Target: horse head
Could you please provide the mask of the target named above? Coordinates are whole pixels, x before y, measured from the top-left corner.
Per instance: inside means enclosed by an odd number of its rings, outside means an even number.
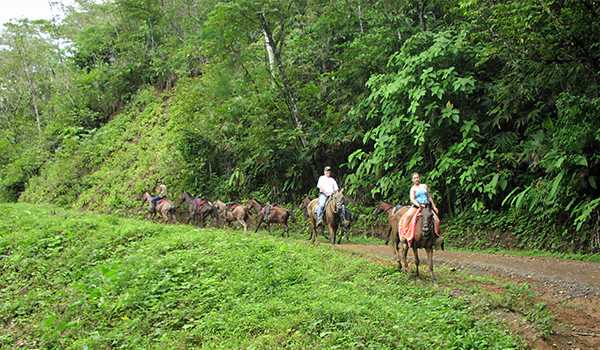
[[[429,206],[429,205],[424,208],[421,211],[419,216],[421,217],[421,228],[423,239],[427,239],[430,236],[433,229],[433,217],[432,212]]]
[[[342,206],[345,205],[345,199],[343,194],[344,190],[345,189],[341,189],[343,190],[337,191],[331,196],[331,200],[333,207],[333,211],[336,213],[340,213],[341,216],[341,214]]]
[[[183,191],[180,197],[178,205],[180,205],[189,198],[192,196],[186,191]]]
[[[298,208],[303,209],[307,208],[311,201],[312,201],[310,197],[307,196],[301,203],[300,207]]]

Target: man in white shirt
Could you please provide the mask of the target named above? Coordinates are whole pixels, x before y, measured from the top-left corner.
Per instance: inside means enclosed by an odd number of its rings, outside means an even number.
[[[317,185],[320,191],[319,200],[319,204],[317,213],[318,215],[318,220],[316,225],[318,226],[322,224],[322,220],[323,210],[326,202],[329,196],[339,189],[337,183],[335,179],[331,177],[331,167],[327,165],[324,169],[324,175],[320,176]]]

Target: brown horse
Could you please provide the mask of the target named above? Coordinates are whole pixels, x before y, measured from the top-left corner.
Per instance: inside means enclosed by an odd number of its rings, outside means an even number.
[[[347,241],[351,242],[350,235],[350,229],[351,225],[354,220],[354,214],[348,209],[347,209],[345,205],[342,205],[341,221],[340,224],[341,233],[338,240],[338,244],[342,243],[341,242],[342,237],[345,232]]]
[[[345,199],[343,194],[344,190],[339,191],[332,194],[326,203],[324,209],[323,218],[323,222],[327,224],[332,244],[332,248],[334,248],[336,243],[336,234],[342,220],[342,208],[345,204]],[[316,223],[318,219],[317,213],[318,201],[318,197],[310,202],[307,208],[309,217],[311,222],[310,225],[311,242],[317,241],[317,245],[320,245],[317,235],[317,228]],[[321,235],[324,229],[321,225]]]
[[[191,195],[186,191],[183,191],[180,197],[179,204],[180,205],[185,201],[188,205],[189,216],[187,224],[189,224],[191,220],[194,226],[196,226],[195,218],[198,213],[200,216],[201,227],[205,227],[205,218],[210,214],[213,218],[215,223],[215,227],[219,228],[218,223],[218,213],[217,208],[205,199],[200,199]]]
[[[384,201],[380,201],[373,213],[373,216],[376,217],[385,212],[388,219],[387,236],[385,241],[385,245],[388,245],[390,238],[394,239],[391,237],[392,231],[392,216],[400,209],[394,205]]]
[[[303,220],[308,220],[308,212],[307,208],[311,201],[312,201],[310,197],[308,195],[301,203],[300,207],[299,207],[302,211],[303,209]]]
[[[160,213],[163,217],[163,221],[166,225],[170,217],[176,224],[178,223],[175,215],[176,207],[171,201],[166,199],[162,199],[157,202],[155,207],[155,211],[153,213],[149,213],[152,220],[155,217],[156,213]],[[142,205],[147,202],[149,206],[153,197],[148,191],[144,191],[142,195]]]
[[[249,217],[249,213],[247,208],[243,205],[235,204],[229,205],[219,200],[218,200],[213,204],[221,211],[221,215],[227,223],[229,228],[230,223],[235,221],[239,222],[242,226],[245,233],[247,230],[247,225],[246,221]]]
[[[263,222],[267,224],[269,235],[271,231],[270,225],[276,223],[281,224],[285,231],[281,233],[283,238],[287,232],[287,237],[290,237],[289,230],[287,223],[290,217],[293,223],[297,221],[292,211],[286,209],[280,206],[276,205],[268,207],[263,205],[255,199],[253,198],[246,203],[246,208],[252,208],[257,211],[257,225],[255,230],[255,234]],[[267,216],[267,208],[269,212]]]
[[[420,213],[416,218],[414,237],[410,245],[407,239],[403,236],[398,236],[398,242],[401,246],[399,254],[399,268],[401,268],[408,273],[409,271],[407,260],[408,249],[412,248],[414,260],[416,267],[416,276],[420,278],[419,271],[419,263],[418,248],[424,248],[426,252],[429,269],[431,274],[432,282],[437,285],[433,269],[433,248],[435,247],[439,249],[443,244],[443,237],[436,235],[434,226],[433,213],[429,206],[421,209]],[[409,207],[403,207],[404,213]],[[398,223],[396,223],[396,232],[398,229]],[[398,212],[395,216],[399,214]]]

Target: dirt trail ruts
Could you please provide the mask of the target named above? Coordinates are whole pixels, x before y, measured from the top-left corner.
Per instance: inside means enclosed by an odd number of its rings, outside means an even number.
[[[507,313],[503,317],[513,328],[515,332],[527,340],[532,349],[600,349],[600,263],[587,262],[562,259],[514,255],[448,251],[435,251],[433,259],[436,266],[447,265],[452,271],[461,270],[472,274],[489,275],[503,282],[527,283],[535,294],[533,303],[545,302],[551,314],[555,315],[555,326],[552,334],[546,335],[538,334],[534,328],[516,317]],[[392,247],[383,245],[368,245],[340,244],[335,249],[359,251],[368,253],[378,260],[391,264],[397,265]],[[492,293],[503,294],[507,290],[491,283],[481,286]],[[426,282],[429,277],[427,267],[421,266],[422,277]],[[424,250],[419,250],[421,265],[426,258]],[[414,272],[414,264],[410,263],[412,252],[408,252],[410,267]],[[437,275],[444,272],[438,271]]]

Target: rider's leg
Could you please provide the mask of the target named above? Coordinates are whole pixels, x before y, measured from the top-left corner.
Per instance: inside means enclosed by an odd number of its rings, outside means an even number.
[[[403,219],[401,219],[401,222],[403,222],[403,225],[402,230],[404,233],[407,229],[413,217],[417,210],[417,208],[413,206],[411,206],[408,211],[404,214]]]
[[[156,206],[156,202],[160,199],[160,196],[155,196],[157,197],[153,197],[151,200],[149,211],[150,212],[154,212]]]
[[[317,213],[318,218],[317,222],[317,226],[321,224],[322,222],[322,220],[323,210],[328,197],[328,196],[322,193],[319,196],[318,210]]]
[[[434,213],[433,217],[434,221],[434,229],[437,236],[441,235],[440,234],[440,220],[436,213],[435,215]]]

